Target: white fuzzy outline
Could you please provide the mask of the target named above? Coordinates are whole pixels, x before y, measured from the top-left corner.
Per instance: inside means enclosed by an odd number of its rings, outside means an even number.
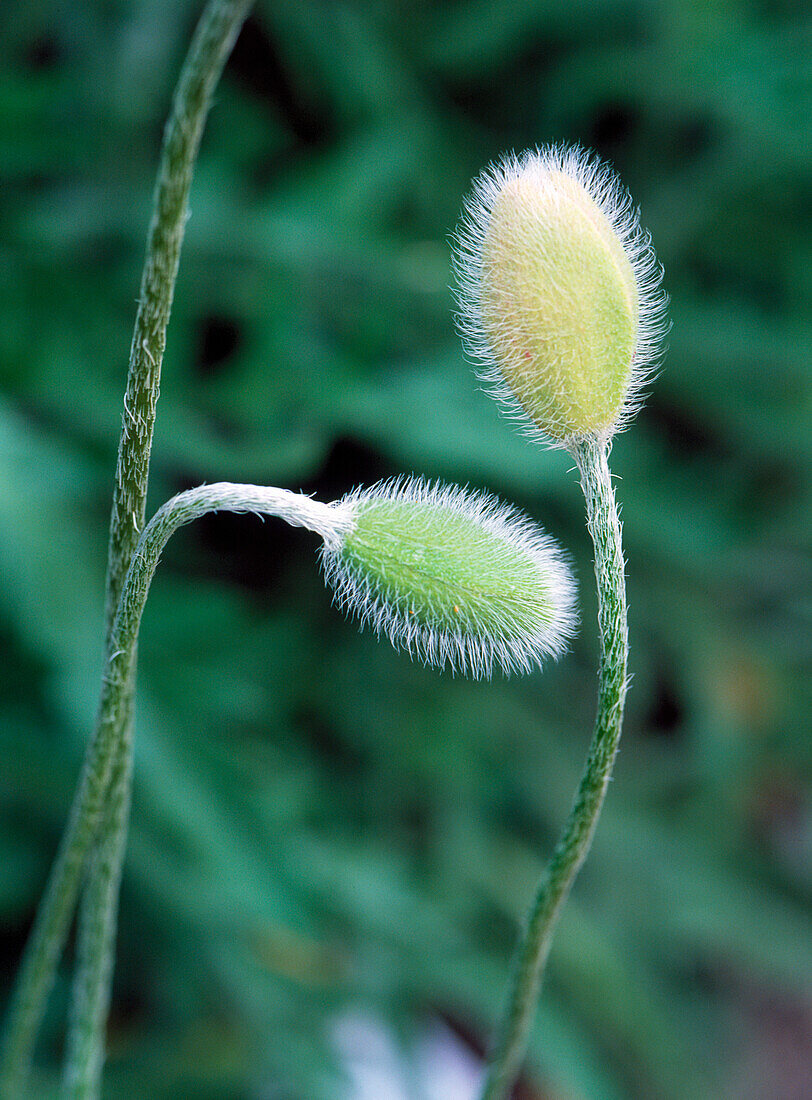
[[[541,630],[536,622],[504,621],[478,635],[461,627],[453,631],[417,621],[409,614],[407,597],[392,597],[347,563],[342,554],[343,540],[322,546],[320,557],[326,583],[333,591],[333,603],[342,610],[357,615],[362,628],[369,624],[378,636],[385,634],[395,647],[428,665],[445,666],[475,678],[489,678],[497,666],[508,676],[513,672],[530,672],[547,657],[559,657],[576,629],[575,583],[565,557],[553,538],[511,505],[505,504],[489,494],[403,474],[367,488],[357,488],[345,496],[335,507],[351,516],[367,501],[396,500],[438,506],[471,520],[533,559],[549,590],[555,618]]]
[[[548,183],[551,172],[560,172],[582,185],[607,219],[632,266],[637,287],[639,316],[628,390],[615,422],[598,435],[606,441],[616,432],[626,428],[646,398],[641,389],[657,374],[664,351],[664,338],[669,328],[666,316],[668,297],[661,286],[663,270],[654,252],[649,234],[640,226],[640,213],[612,167],[594,154],[577,145],[562,144],[528,150],[520,155],[510,152],[487,167],[474,182],[472,191],[465,201],[459,226],[452,238],[454,272],[456,277],[457,325],[467,354],[474,362],[477,375],[510,418],[518,421],[524,434],[534,441],[562,450],[596,433],[574,433],[563,439],[553,439],[531,418],[510,388],[493,355],[481,315],[482,249],[495,203],[504,186],[527,172],[538,176],[540,187]]]

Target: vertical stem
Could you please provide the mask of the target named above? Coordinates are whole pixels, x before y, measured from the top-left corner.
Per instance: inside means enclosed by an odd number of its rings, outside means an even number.
[[[81,902],[77,935],[76,964],[69,1014],[69,1024],[66,1054],[64,1090],[66,1097],[89,1098],[99,1096],[104,1058],[105,1025],[109,1009],[114,963],[119,891],[126,845],[132,780],[133,690],[132,683],[129,690],[129,705],[122,719],[119,745],[107,791],[107,798],[99,833],[90,855]]]
[[[179,81],[165,133],[131,352],[111,520],[107,588],[108,656],[114,652],[110,632],[123,584],[144,519],[149,461],[166,333],[188,208],[188,197],[197,150],[214,88],[250,5],[250,0],[211,0],[199,23]],[[117,889],[126,832],[130,768],[128,751],[118,763],[97,754],[112,729],[132,724],[132,685],[130,677],[111,688],[105,679],[96,726],[69,820],[17,977],[0,1057],[0,1097],[18,1100],[28,1073],[37,1031],[71,919],[85,857],[99,826],[105,794],[113,771],[113,789],[102,849],[92,872],[85,918],[89,931],[80,935],[80,1020],[74,1020],[81,1039],[71,1040],[72,1051],[86,1050],[89,1039],[101,1029],[108,994]],[[74,1095],[94,1095],[92,1086]],[[87,959],[88,950],[105,957]]]
[[[573,883],[589,849],[609,782],[619,742],[627,683],[627,627],[624,562],[621,541],[621,531],[608,463],[608,443],[592,439],[572,445],[571,450],[579,469],[586,505],[588,529],[594,544],[601,654],[596,725],[585,768],[570,814],[539,886],[518,951],[504,1015],[489,1061],[481,1100],[505,1100],[521,1065],[555,926]]]
[[[18,974],[10,1003],[6,1030],[0,1057],[0,1097],[4,1100],[17,1100],[24,1095],[35,1039],[73,912],[84,860],[98,828],[108,784],[110,759],[107,750],[108,741],[114,737],[120,722],[119,702],[128,685],[112,681],[109,671],[105,674],[94,737],[88,750],[66,828],[37,915]]]
[[[107,628],[111,629],[120,594],[144,520],[149,461],[163,356],[180,255],[188,214],[188,199],[197,154],[212,95],[251,4],[251,0],[210,0],[200,19],[179,78],[165,130],[153,204],[130,357],[111,518],[107,591]]]
[[[188,200],[195,162],[212,95],[252,0],[212,0],[201,16],[174,94],[172,109],[166,125],[131,351],[111,518],[107,584],[107,616],[109,652],[113,652],[111,630],[121,591],[144,520],[150,455],[163,354],[188,210]],[[99,1095],[104,1053],[104,1034],[112,983],[119,889],[127,838],[132,778],[132,728],[134,705],[130,684],[119,756],[113,761],[108,798],[97,841],[92,852],[80,912],[77,946],[77,967],[73,986],[66,1061],[66,1092],[74,1098],[91,1098]]]

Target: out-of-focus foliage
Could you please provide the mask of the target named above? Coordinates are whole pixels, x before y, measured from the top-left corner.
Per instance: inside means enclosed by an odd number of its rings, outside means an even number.
[[[329,1098],[348,1096],[334,1037],[349,1012],[384,1021],[408,1052],[427,1019],[443,1018],[476,1047],[496,1017],[517,926],[566,811],[586,752],[595,697],[595,607],[580,493],[566,457],[524,443],[476,386],[453,331],[447,238],[472,175],[504,149],[578,140],[612,160],[639,204],[666,269],[673,327],[666,367],[637,423],[614,445],[629,565],[633,683],[624,743],[596,843],[559,930],[531,1048],[535,1096],[597,1100],[801,1100],[810,1071],[810,825],[805,534],[809,496],[809,211],[810,25],[800,2],[429,0],[268,0],[258,4],[228,65],[202,147],[166,356],[153,459],[151,508],[180,488],[224,478],[304,488],[326,498],[401,470],[488,488],[526,508],[570,547],[579,578],[583,626],[572,654],[538,676],[476,685],[419,668],[339,618],[319,581],[311,536],[250,517],[217,516],[180,533],[169,546],[146,612],[140,655],[135,794],[110,1037],[107,1096]],[[73,5],[4,3],[0,87],[0,645],[0,914],[4,987],[8,988],[69,804],[98,691],[107,518],[129,342],[161,129],[199,3],[138,0]],[[62,1044],[66,965],[38,1052],[47,1096]]]

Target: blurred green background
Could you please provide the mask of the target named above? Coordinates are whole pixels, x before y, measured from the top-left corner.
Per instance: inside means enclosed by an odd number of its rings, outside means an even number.
[[[124,883],[105,1096],[306,1100],[465,1100],[452,1086],[422,1086],[431,1052],[479,1053],[499,1007],[518,922],[570,803],[589,740],[596,685],[595,601],[581,496],[568,458],[526,444],[479,390],[453,330],[448,241],[471,177],[505,149],[576,140],[612,160],[640,206],[665,269],[673,325],[665,367],[636,423],[614,445],[628,561],[633,681],[624,740],[597,840],[559,929],[532,1044],[523,1100],[801,1100],[812,1094],[810,913],[809,572],[805,551],[809,496],[810,209],[811,25],[805,4],[785,2],[397,0],[268,0],[258,3],[228,64],[202,146],[167,350],[152,467],[150,511],[178,489],[221,478],[281,485],[332,499],[359,483],[407,471],[490,489],[528,510],[568,547],[578,572],[582,627],[571,654],[539,675],[478,685],[414,666],[332,610],[315,562],[316,539],[275,522],[223,515],[197,523],[170,542],[146,611],[140,656],[134,813]],[[0,88],[0,755],[0,948],[5,998],[57,843],[94,713],[100,669],[107,520],[129,343],[162,125],[199,2],[26,2],[3,4]],[[70,952],[44,1027],[38,1096],[52,1089],[63,1039]],[[402,1081],[362,1091],[352,1045],[390,1050]]]

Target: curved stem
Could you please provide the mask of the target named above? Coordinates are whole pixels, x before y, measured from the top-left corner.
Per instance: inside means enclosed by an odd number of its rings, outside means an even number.
[[[163,354],[188,209],[188,198],[197,154],[212,94],[250,5],[250,0],[211,0],[198,23],[174,96],[172,108],[165,130],[131,350],[111,517],[106,599],[108,655],[113,620],[127,571],[144,521],[150,455]],[[79,920],[76,970],[68,1031],[66,1092],[73,1097],[92,1097],[99,1093],[103,1053],[103,1035],[110,997],[119,888],[128,825],[132,763],[129,748],[132,702],[120,759],[113,761],[107,802],[87,872]]]
[[[112,509],[107,588],[107,625],[108,641],[121,590],[144,519],[148,469],[163,353],[180,251],[188,210],[188,195],[199,142],[214,87],[250,4],[250,0],[212,0],[202,17],[180,79],[165,134],[131,353]],[[98,829],[101,809],[76,817],[78,805],[101,805],[110,775],[97,767],[89,749],[74,807],[30,936],[11,1001],[0,1059],[0,1097],[19,1098],[28,1072],[37,1031],[71,919],[86,853]],[[112,847],[92,876],[95,884],[87,910],[108,923],[107,937],[111,940],[115,921],[113,868],[121,863]],[[122,846],[127,796],[112,798],[113,815],[107,826],[115,845]],[[104,740],[109,703],[104,685],[93,744]],[[127,784],[126,768],[117,774],[117,788]],[[102,896],[108,920],[98,905]]]
[[[153,208],[131,348],[111,517],[107,587],[107,633],[112,627],[123,583],[144,522],[148,471],[163,355],[180,255],[188,214],[188,201],[194,167],[213,92],[251,4],[251,0],[210,0],[200,19],[179,78],[165,130],[153,201]]]
[[[183,492],[166,503],[149,522],[134,551],[111,632],[111,648],[105,671],[95,733],[90,744],[62,844],[43,904],[51,923],[55,912],[68,919],[65,910],[75,897],[75,882],[105,805],[112,762],[121,758],[131,724],[133,689],[138,630],[149,587],[161,553],[169,537],[179,527],[208,512],[222,510],[273,515],[318,533],[329,546],[352,526],[352,511],[341,505],[326,505],[286,490],[257,486],[220,483]],[[20,1100],[26,1074],[20,1065],[19,1044],[9,1047],[0,1090],[3,1100]],[[22,992],[43,996],[41,970],[55,967],[58,950],[53,937],[42,936],[35,985],[23,985]],[[9,1035],[14,1038],[33,1030],[31,1001],[22,1000],[19,988],[14,1010],[22,1014],[23,1027],[13,1015]],[[74,892],[66,903],[66,896],[73,886]]]
[[[98,744],[92,746],[93,769],[101,775],[112,765],[120,767],[123,782],[109,791],[106,808],[118,809],[124,823],[129,809],[134,678],[138,631],[149,588],[163,548],[174,531],[206,513],[222,510],[272,515],[316,532],[329,544],[351,525],[350,511],[342,505],[326,505],[286,490],[259,486],[218,483],[181,493],[162,506],[144,530],[134,552],[111,633],[111,649],[106,672],[98,730],[103,734]],[[111,910],[114,915],[121,864],[97,864],[98,876],[89,885],[96,908],[97,921],[84,924],[87,970],[81,983],[78,1019],[86,1030],[77,1032],[67,1067],[65,1090],[70,1097],[94,1097],[99,1091],[103,1049],[102,1038],[113,955],[112,948]],[[95,815],[98,811],[92,795],[77,811],[77,816]],[[113,844],[101,844],[99,858],[110,861],[117,855]],[[110,800],[117,798],[126,800],[120,808]],[[95,792],[98,786],[92,783],[89,790]],[[121,836],[119,852],[124,850]]]
[[[588,528],[594,545],[601,652],[598,705],[595,729],[585,769],[567,821],[536,894],[514,964],[514,973],[503,1020],[490,1056],[481,1100],[503,1100],[509,1093],[522,1061],[555,926],[576,876],[588,852],[607,789],[619,741],[627,683],[627,628],[624,563],[620,527],[608,463],[608,444],[589,439],[570,448],[579,468],[586,504]]]

